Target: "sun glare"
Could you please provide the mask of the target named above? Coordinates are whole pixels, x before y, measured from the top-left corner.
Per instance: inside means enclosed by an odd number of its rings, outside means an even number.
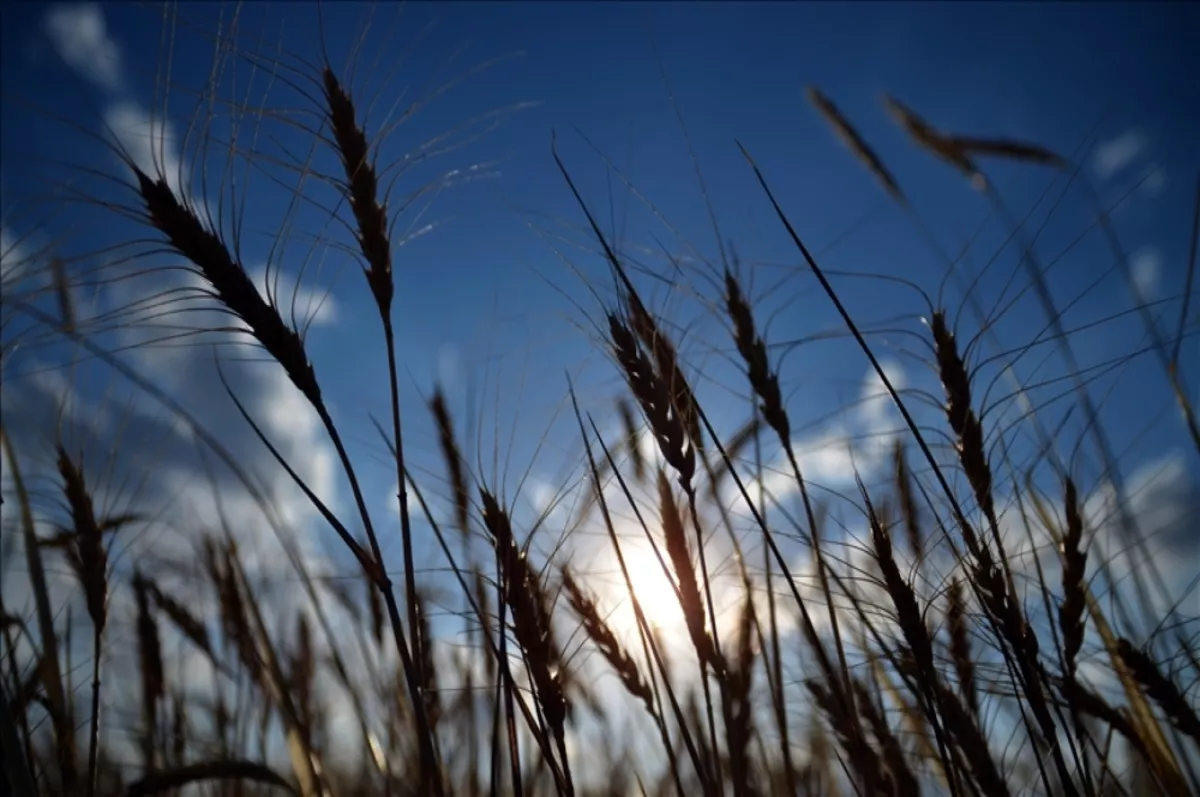
[[[648,622],[662,631],[670,632],[682,623],[682,615],[674,587],[653,552],[647,548],[637,548],[624,552],[631,583]],[[629,631],[636,633],[636,619],[627,595],[623,603],[627,609],[627,623]]]

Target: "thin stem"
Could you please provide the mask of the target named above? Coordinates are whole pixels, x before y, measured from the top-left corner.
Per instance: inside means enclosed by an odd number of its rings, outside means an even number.
[[[406,471],[401,424],[399,393],[396,362],[394,329],[390,319],[385,316],[383,322],[386,340],[395,458],[398,483],[398,496],[409,621],[409,629],[418,628],[416,612],[417,601],[411,527],[405,475]],[[414,650],[414,659],[418,668],[418,682],[424,683],[423,675],[420,671],[423,659],[419,650]],[[424,643],[414,635],[414,647]]]
[[[93,651],[92,684],[88,763],[88,797],[95,797],[98,789],[98,766],[101,686],[100,678],[101,664],[101,652],[103,633],[103,627],[98,625],[94,628],[93,637]]]

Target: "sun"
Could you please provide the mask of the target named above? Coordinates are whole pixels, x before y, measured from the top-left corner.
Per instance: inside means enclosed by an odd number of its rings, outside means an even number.
[[[648,623],[661,631],[668,632],[682,626],[683,618],[673,582],[668,577],[653,551],[643,546],[633,547],[623,551],[630,582]],[[622,620],[628,631],[636,635],[637,631],[636,618],[623,581],[616,587],[621,591],[623,614]]]

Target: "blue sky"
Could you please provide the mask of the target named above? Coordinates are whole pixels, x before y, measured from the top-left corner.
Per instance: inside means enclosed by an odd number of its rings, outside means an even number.
[[[440,226],[397,255],[397,314],[410,395],[442,371],[461,414],[474,386],[475,415],[500,393],[505,436],[514,420],[539,425],[561,401],[564,369],[576,369],[591,347],[562,316],[576,313],[561,293],[584,300],[594,319],[599,308],[531,226],[567,233],[580,244],[582,219],[550,157],[550,131],[558,131],[560,150],[604,227],[654,256],[689,250],[630,196],[574,130],[585,133],[703,255],[715,262],[717,250],[660,66],[684,117],[725,238],[746,262],[772,263],[750,277],[773,317],[770,340],[788,340],[835,326],[832,309],[795,267],[797,258],[733,143],[740,139],[763,165],[784,206],[829,269],[903,276],[933,293],[945,267],[804,102],[801,88],[812,82],[833,98],[889,164],[946,250],[957,249],[987,214],[987,202],[967,190],[958,176],[911,146],[882,113],[878,95],[887,90],[947,129],[1032,140],[1069,154],[1096,142],[1082,175],[1109,202],[1144,180],[1116,214],[1125,250],[1142,256],[1159,297],[1181,293],[1200,119],[1195,53],[1187,42],[1200,14],[1189,4],[459,4],[376,7],[355,76],[361,97],[380,96],[369,130],[406,86],[418,91],[494,57],[521,53],[463,81],[391,135],[381,150],[385,160],[477,114],[530,101],[482,139],[436,162],[437,171],[491,162],[498,177],[446,190],[421,219]],[[63,170],[48,159],[121,173],[95,138],[114,103],[158,109],[159,15],[143,7],[103,5],[100,62],[88,64],[88,37],[73,55],[49,21],[50,7],[17,4],[5,10],[3,61],[5,110],[3,191],[12,235],[26,235],[19,216]],[[379,414],[385,395],[377,358],[344,356],[346,341],[367,341],[377,326],[352,266],[326,262],[314,283],[332,290],[337,322],[310,337],[312,357],[362,440],[371,435],[360,404]],[[845,341],[805,346],[787,359],[784,374],[800,414],[819,417],[858,393],[866,364]],[[202,86],[212,64],[212,45],[194,32],[211,30],[228,7],[187,4],[173,54],[170,116],[178,131],[188,115],[186,87]],[[315,6],[250,4],[242,9],[242,31],[308,57],[320,43]],[[847,301],[863,322],[925,313],[919,296],[884,282],[844,282]],[[1061,303],[1076,298],[1111,257],[1094,232],[1056,267],[1050,281]],[[1084,192],[1072,190],[1038,241],[1046,259],[1085,228],[1091,215]],[[366,15],[361,6],[333,3],[323,9],[325,41],[335,66],[343,63]],[[657,309],[680,309],[701,358],[726,343],[717,321],[646,283]],[[1052,176],[1042,169],[997,165],[994,174],[1015,214],[1022,215]],[[1130,305],[1118,274],[1084,295],[1067,319],[1094,319]],[[1142,397],[1126,389],[1111,398],[1117,438],[1132,439]],[[261,178],[251,186],[247,227],[265,231],[271,222],[254,215],[288,194]],[[1023,343],[1041,316],[1026,297],[997,329]],[[1111,346],[1138,327],[1111,321],[1078,345]],[[70,216],[78,250],[96,248],[90,235],[101,216]],[[973,269],[984,262],[1004,233],[994,222],[972,250]],[[597,284],[607,285],[601,261],[576,249],[570,257]],[[504,370],[484,386],[464,377],[499,358]],[[1017,267],[1012,247],[990,276],[1000,286]],[[267,235],[245,240],[247,262],[265,260]],[[1165,446],[1178,432],[1170,421],[1156,425],[1152,438]],[[269,132],[301,151],[295,132],[276,125]],[[1136,372],[1161,385],[1158,366],[1149,360]],[[610,394],[616,385],[603,373],[592,384]],[[945,302],[957,312],[961,298],[951,292]]]
[[[606,232],[660,274],[668,269],[663,253],[686,258],[682,286],[670,295],[660,281],[641,280],[653,307],[687,328],[683,348],[712,381],[699,384],[720,429],[733,429],[745,416],[724,326],[694,296],[715,297],[696,259],[718,262],[717,247],[662,69],[685,121],[725,239],[736,246],[771,341],[786,341],[838,326],[734,145],[739,139],[757,159],[798,230],[829,270],[903,277],[935,296],[946,266],[804,101],[804,85],[819,85],[878,150],[945,251],[957,251],[988,216],[989,204],[950,169],[914,148],[884,114],[879,95],[888,91],[945,130],[1036,141],[1082,163],[1082,179],[1108,204],[1129,193],[1113,218],[1142,286],[1171,334],[1177,324],[1200,149],[1200,58],[1194,46],[1200,15],[1197,4],[448,3],[377,7],[351,82],[359,98],[379,97],[367,124],[369,136],[386,122],[388,107],[490,59],[519,53],[458,84],[392,133],[380,150],[383,163],[478,115],[524,103],[487,134],[400,180],[398,195],[439,174],[483,163],[491,176],[445,189],[413,228],[436,221],[435,229],[396,252],[397,310],[410,445],[416,462],[441,473],[420,396],[442,374],[461,430],[474,426],[487,478],[497,434],[502,452],[517,438],[507,469],[508,489],[533,460],[527,496],[557,488],[581,455],[578,435],[563,403],[568,370],[605,424],[619,383],[575,324],[583,323],[567,296],[601,319],[589,282],[610,300],[609,277],[549,151],[554,130],[564,159]],[[160,15],[136,4],[78,6],[6,5],[0,30],[4,231],[25,252],[68,232],[66,251],[81,257],[123,234],[110,215],[76,204],[33,230],[49,185],[72,175],[90,196],[132,201],[121,167],[98,140],[105,124],[160,112],[165,93],[178,148],[194,99],[212,69],[213,45],[204,36],[230,7],[183,3],[167,93],[161,88]],[[353,261],[333,249],[299,281],[329,299],[309,338],[310,354],[357,454],[383,461],[367,413],[385,418],[387,397],[377,320]],[[886,404],[807,427],[863,395],[868,365],[851,343],[841,340],[803,345],[785,358],[782,377],[800,439],[829,445],[811,463],[833,488],[847,483],[844,437],[896,428]],[[1130,472],[1178,452],[1180,487],[1194,488],[1196,453],[1187,448],[1158,362],[1145,356],[1103,382],[1105,420]],[[871,336],[910,387],[938,391],[920,355],[921,295],[894,283],[841,277],[834,282],[864,327],[892,330]],[[1119,272],[1090,285],[1114,260],[1095,230],[1070,248],[1048,277],[1069,329],[1134,306]],[[249,4],[241,10],[242,45],[263,52],[278,45],[315,63],[320,41],[316,6]],[[139,360],[190,400],[213,424],[238,424],[208,369],[212,353],[195,348],[171,361]],[[267,260],[271,229],[290,192],[259,174],[249,183],[244,258],[251,271]],[[1044,227],[1036,251],[1048,263],[1093,222],[1087,190],[1074,186]],[[1064,182],[1042,167],[986,165],[1015,215],[1022,216],[1046,188],[1056,197]],[[1138,348],[1143,330],[1132,314],[1074,337],[1081,362],[1101,362]],[[340,71],[366,13],[357,3],[330,3],[321,12],[331,61]],[[297,92],[277,83],[268,95],[242,63],[223,76],[223,91],[278,110],[307,107]],[[1027,295],[995,327],[1001,340],[1016,348],[1036,335],[1045,320]],[[1025,279],[1011,245],[991,268],[979,292],[987,308],[1014,273],[1018,288]],[[261,153],[306,152],[305,136],[276,118],[262,128]],[[328,449],[311,426],[285,414],[275,427],[296,453]],[[671,223],[686,244],[625,190],[575,130],[582,131]],[[1022,357],[1016,371],[1026,383],[1061,375],[1062,364],[1046,349]],[[979,270],[1008,233],[993,218],[970,249],[970,269]],[[372,466],[365,476],[382,517],[395,475]],[[43,366],[64,352],[46,350],[6,364],[6,378]],[[279,386],[257,373],[244,383],[270,412]],[[955,289],[943,300],[968,336],[977,328]],[[1192,396],[1197,395],[1198,345],[1191,337],[1182,346]],[[79,395],[101,403],[109,383],[98,377],[73,385]],[[309,207],[296,220],[297,235],[316,232],[327,216]],[[314,456],[313,475],[336,489],[325,453]],[[306,247],[296,244],[282,266],[293,281]],[[1080,436],[1076,412],[1059,442],[1067,454]],[[1098,484],[1099,467],[1084,459],[1089,490]],[[240,442],[237,450],[265,465],[262,452]],[[87,177],[80,167],[116,176],[108,182]],[[1036,392],[1035,405],[1064,387]],[[555,255],[566,254],[587,282]],[[934,410],[918,415],[938,426]]]

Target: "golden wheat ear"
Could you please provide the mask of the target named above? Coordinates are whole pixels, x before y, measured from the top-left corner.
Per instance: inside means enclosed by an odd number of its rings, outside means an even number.
[[[346,178],[346,191],[358,229],[358,242],[367,266],[365,273],[370,290],[386,323],[389,318],[394,291],[391,246],[385,205],[378,200],[378,180],[375,168],[369,157],[369,148],[364,129],[356,122],[354,102],[328,67],[323,70],[322,80],[330,124]]]
[[[294,385],[317,408],[323,407],[319,385],[299,334],[285,324],[276,307],[264,300],[244,269],[218,235],[211,231],[189,206],[179,200],[164,178],[154,179],[135,167],[135,174],[149,224],[160,232],[173,248],[193,264],[211,287],[220,303],[231,313],[242,320],[266,351],[279,362]]]
[[[858,782],[858,792],[864,794],[882,794],[891,791],[886,789],[887,777],[880,755],[867,741],[857,714],[849,711],[849,703],[831,691],[830,686],[837,690],[842,688],[840,683],[827,684],[815,678],[803,681],[817,708],[826,719],[847,756],[851,771]]]
[[[932,646],[914,590],[902,574],[894,556],[890,531],[880,519],[860,478],[856,475],[856,482],[866,509],[876,561],[884,578],[884,584],[897,613],[897,621],[921,672],[921,678],[937,684],[937,673]]]

